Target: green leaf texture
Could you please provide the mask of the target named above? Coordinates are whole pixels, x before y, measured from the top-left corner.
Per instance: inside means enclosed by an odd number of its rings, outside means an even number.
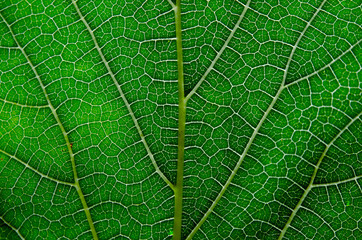
[[[362,115],[361,72],[362,7],[361,0],[181,0],[54,0],[0,0],[0,239],[316,239],[362,239]],[[182,215],[181,233],[177,233],[175,213],[179,210]],[[174,203],[177,198],[183,207]]]

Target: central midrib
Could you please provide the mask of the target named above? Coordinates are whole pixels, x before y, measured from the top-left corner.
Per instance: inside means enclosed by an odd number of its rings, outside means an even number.
[[[173,238],[175,240],[181,239],[182,219],[183,180],[184,164],[184,153],[185,133],[186,111],[186,102],[184,94],[184,83],[183,60],[182,38],[181,17],[181,0],[177,0],[174,7],[176,28],[176,35],[177,55],[178,77],[178,94],[179,104],[178,108],[179,112],[178,125],[178,150],[177,169],[176,184],[174,189],[175,199],[174,219]]]

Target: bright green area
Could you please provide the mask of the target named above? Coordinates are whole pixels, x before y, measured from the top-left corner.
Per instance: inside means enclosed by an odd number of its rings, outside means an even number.
[[[174,0],[130,1],[123,0],[67,1],[34,0],[30,1],[0,1],[0,239],[101,239],[177,239],[178,231],[174,226],[174,215],[182,212],[181,239],[362,239],[362,116],[362,55],[362,11],[359,1],[345,0],[213,1],[181,0],[181,26],[182,46],[176,39],[180,26],[175,23]],[[181,121],[185,112],[179,100],[187,98],[184,148],[177,145],[183,140]],[[178,163],[184,151],[183,187],[176,184]],[[180,89],[184,78],[184,95]]]

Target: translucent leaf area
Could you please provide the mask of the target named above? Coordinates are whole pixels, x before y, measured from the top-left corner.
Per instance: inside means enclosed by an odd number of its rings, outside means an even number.
[[[0,239],[274,239],[362,239],[362,50],[362,4],[360,0],[150,0],[1,0],[0,5]],[[183,198],[181,235],[174,234],[177,208],[177,195]],[[180,127],[180,114],[186,114],[185,131]],[[183,184],[177,189],[177,178],[183,172]],[[183,170],[177,165],[182,154],[184,158]],[[181,17],[181,25],[177,24],[177,17]]]

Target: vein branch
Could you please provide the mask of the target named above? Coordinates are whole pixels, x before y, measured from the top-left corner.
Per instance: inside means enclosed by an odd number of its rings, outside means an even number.
[[[117,89],[120,94],[123,101],[134,123],[143,144],[147,152],[156,171],[159,175],[164,181],[171,189],[174,189],[174,186],[167,178],[162,172],[157,164],[153,155],[147,143],[144,135],[137,120],[131,107],[121,88],[104,55],[100,47],[92,30],[82,14],[80,10],[77,5],[75,0],[71,0],[81,20],[87,29],[92,38],[93,41],[95,45],[95,47],[102,60],[102,61],[105,66]]]
[[[171,1],[173,0],[167,0],[169,4],[170,4],[173,9],[175,9],[176,5]]]
[[[71,162],[73,171],[74,181],[75,181],[74,185],[80,198],[90,227],[92,232],[93,238],[96,240],[98,240],[98,237],[94,227],[93,221],[90,214],[89,209],[85,200],[84,195],[80,187],[74,158],[74,154],[67,134],[64,127],[61,122],[58,115],[49,98],[49,96],[43,83],[35,67],[27,54],[16,38],[14,33],[10,26],[4,17],[2,16],[3,19],[10,31],[13,36],[16,43],[19,47],[23,55],[26,59],[34,73],[38,82],[42,89],[44,95],[47,101],[49,107],[62,133],[65,140],[70,157]]]
[[[9,101],[5,99],[0,99],[0,101],[2,101],[9,104],[17,106],[24,108],[49,108],[49,105],[36,106],[32,105],[26,105],[10,101]]]
[[[44,174],[26,163],[15,156],[6,152],[1,149],[0,148],[0,153],[2,153],[6,155],[11,158],[15,159],[15,160],[23,165],[27,168],[31,170],[39,175],[44,178],[55,182],[58,183],[65,184],[63,185],[75,186],[75,184],[73,183],[67,182],[60,180],[54,178]]]
[[[362,40],[360,40],[355,43],[356,44],[351,45],[349,49],[348,49],[336,58],[331,61],[331,62],[327,64],[323,67],[316,71],[306,76],[300,78],[290,83],[285,85],[284,88],[287,88],[295,84],[311,77],[319,73],[332,65],[343,57],[348,53],[352,51],[354,47],[361,43],[362,41]]]
[[[283,84],[282,84],[279,89],[268,108],[264,114],[249,140],[244,150],[237,163],[228,179],[220,192],[211,206],[200,221],[192,231],[188,237],[187,238],[188,240],[191,239],[201,226],[206,220],[208,216],[212,213],[214,209],[222,197],[235,176],[243,161],[247,155],[248,152],[251,146],[261,127],[274,106],[281,93],[283,89]]]
[[[17,229],[8,222],[1,216],[0,215],[0,219],[8,226],[14,231],[15,231],[20,238],[25,240],[25,237],[21,235],[21,234],[18,229]]]
[[[208,217],[213,211],[216,206],[226,191],[236,174],[247,154],[251,146],[261,127],[269,114],[273,108],[284,88],[290,64],[293,56],[295,52],[300,41],[309,27],[311,23],[317,15],[326,1],[324,0],[318,9],[314,14],[310,20],[306,25],[304,29],[295,43],[293,48],[288,59],[284,72],[282,81],[280,86],[276,94],[268,108],[259,122],[248,142],[246,146],[237,163],[228,179],[222,188],[222,189],[211,206],[208,210],[204,215],[200,221],[191,232],[187,238],[187,240],[191,239],[201,227]]]
[[[191,98],[193,94],[195,94],[197,90],[201,85],[204,81],[213,68],[216,63],[221,56],[224,51],[227,47],[232,38],[239,27],[241,22],[245,15],[249,7],[251,0],[248,0],[248,1],[245,6],[243,11],[240,16],[238,20],[227,39],[222,47],[208,68],[199,81],[191,91],[186,97],[186,102]]]
[[[281,240],[284,236],[291,223],[299,209],[300,209],[303,202],[310,191],[314,186],[320,186],[319,184],[317,185],[313,185],[316,176],[320,166],[329,149],[333,144],[342,134],[346,130],[362,115],[362,113],[360,113],[347,124],[331,141],[325,148],[321,156],[316,165],[309,184],[305,190],[298,203],[297,204],[288,220],[280,234],[278,240]]]
[[[362,178],[362,175],[358,175],[360,176],[357,176],[350,178],[335,182],[325,183],[315,184],[314,183],[312,187],[314,188],[321,187],[335,186],[341,184],[350,182],[355,181],[357,182],[358,179]]]

